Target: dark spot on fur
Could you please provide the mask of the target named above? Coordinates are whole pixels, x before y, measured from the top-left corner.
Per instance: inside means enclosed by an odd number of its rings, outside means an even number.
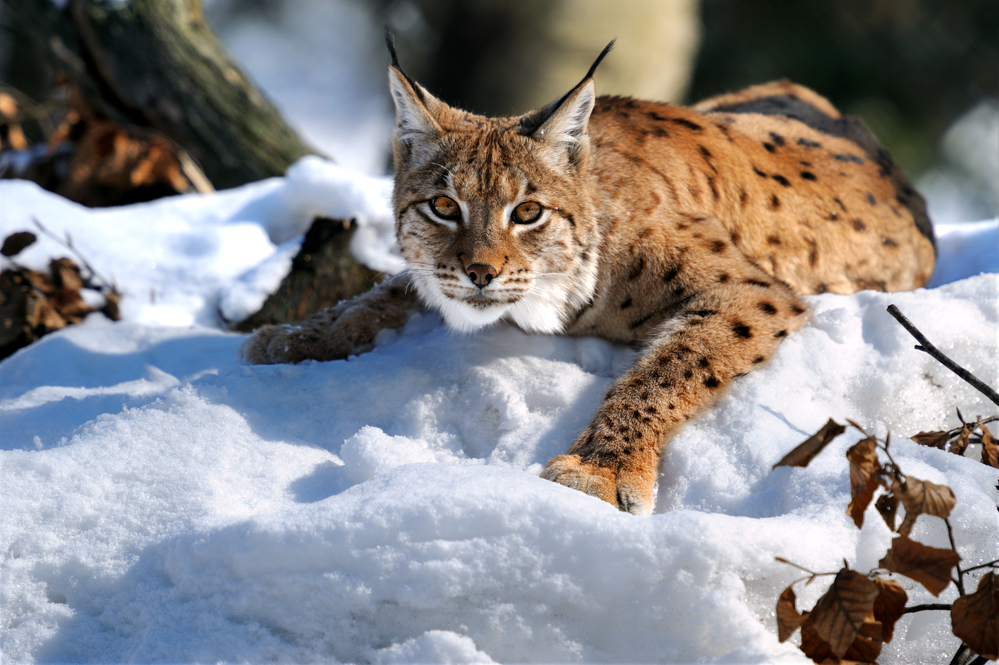
[[[774,334],[775,339],[776,338],[782,338],[787,336],[787,331],[785,330],[781,330]]]
[[[757,286],[765,288],[770,288],[770,283],[761,280],[753,279],[747,279],[742,282],[744,284]]]
[[[791,309],[795,313],[793,314],[799,315],[804,314],[806,310],[797,305],[792,305]]]
[[[800,138],[796,141],[798,145],[809,148],[817,148],[821,147],[821,144],[812,140],[805,138]]]
[[[656,121],[664,121],[667,119],[654,111],[650,111],[646,113],[646,116]]]
[[[776,174],[771,177],[778,183],[785,187],[790,187],[790,182],[783,175]]]
[[[775,235],[770,235],[766,237],[767,244],[778,246],[782,244],[781,239]]]
[[[854,155],[848,154],[838,154],[833,156],[837,161],[846,162],[850,162],[862,165],[864,164],[864,160],[860,157]]]
[[[714,253],[720,253],[724,251],[726,247],[726,242],[719,240],[714,240],[709,246],[710,251]]]
[[[778,146],[785,146],[785,141],[784,137],[774,132],[769,132],[772,142]]]
[[[710,363],[706,357],[702,357],[699,362],[699,366],[703,368],[704,368],[708,367]]]
[[[767,177],[767,174],[755,166],[753,166],[753,171],[759,176],[765,178]]]
[[[844,205],[841,200],[837,197],[836,197],[832,200],[840,207],[841,211],[846,212],[846,209]]]
[[[758,304],[759,309],[765,313],[769,315],[775,315],[778,311],[774,305],[769,302],[763,301]]]
[[[770,207],[775,210],[780,208],[781,204],[780,200],[776,195],[772,195],[770,202]]]
[[[705,157],[711,157],[712,155],[710,151],[704,146],[702,145],[698,145],[699,150],[701,154]]]
[[[566,220],[570,226],[575,227],[575,225],[574,216],[570,213],[563,213],[563,216]]]
[[[733,325],[732,330],[736,336],[743,338],[751,338],[752,336],[751,328],[748,326],[739,322],[737,322]]]
[[[799,176],[803,179],[816,182],[817,178],[814,173],[806,171],[802,171]]]
[[[815,287],[815,293],[829,293],[829,286],[824,282],[819,282],[819,285]]]
[[[774,153],[776,149],[774,145],[773,144],[768,142],[764,142],[763,147],[769,152]]]
[[[891,247],[898,247],[898,243],[891,238],[887,237],[882,237],[881,241],[884,246]]]
[[[798,162],[801,166],[808,167],[812,167],[812,162],[802,160]]]
[[[638,328],[650,320],[654,315],[654,313],[651,313],[629,324],[629,329],[634,330]]]
[[[698,124],[683,118],[670,118],[671,122],[695,131],[700,131],[703,129],[702,126]]]
[[[673,410],[675,409],[675,405],[673,403],[669,403],[671,404],[668,404],[668,409]]]
[[[874,197],[872,193],[868,192],[867,193],[866,195],[868,203],[872,206],[875,206],[877,202],[875,197]]]
[[[752,360],[753,364],[757,364],[761,363],[765,361],[765,358],[762,356],[758,356]]]
[[[670,282],[676,278],[682,266],[680,265],[674,265],[668,272],[664,274],[663,279],[664,282]]]
[[[718,276],[717,281],[719,283],[724,283],[728,282],[730,278],[728,274],[726,273],[722,273]]]
[[[712,375],[707,377],[704,381],[704,385],[709,388],[713,389],[718,387],[719,383],[718,379]]]
[[[714,177],[708,176],[707,178],[708,184],[712,194],[713,200],[718,201],[719,199],[719,192],[717,186],[715,182]]]
[[[626,309],[632,305],[632,299],[629,295],[620,305],[620,309]]]
[[[630,281],[635,279],[639,277],[644,270],[645,264],[644,257],[640,256],[632,265],[630,269],[629,274],[627,278]]]
[[[739,199],[741,207],[745,207],[748,202],[748,195],[744,189],[740,189]]]
[[[858,219],[853,219],[852,224],[854,229],[859,232],[862,232],[866,230],[866,226],[862,220]]]

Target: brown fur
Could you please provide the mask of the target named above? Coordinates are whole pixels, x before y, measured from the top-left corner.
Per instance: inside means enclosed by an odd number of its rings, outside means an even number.
[[[644,348],[635,365],[616,381],[591,422],[565,454],[550,461],[542,476],[601,498],[633,513],[649,513],[663,447],[680,426],[716,399],[729,383],[771,357],[782,338],[806,323],[806,305],[796,294],[910,289],[926,284],[933,270],[935,244],[922,201],[860,121],[844,117],[816,93],[787,82],[776,82],[708,100],[692,108],[614,97],[595,98],[590,77],[553,105],[517,118],[483,118],[446,106],[393,66],[390,79],[397,106],[395,211],[400,245],[411,271],[295,327],[261,329],[243,347],[244,358],[253,363],[341,358],[365,349],[381,327],[399,327],[419,304],[409,285],[454,328],[470,330],[501,317],[527,330],[596,336]],[[537,202],[546,211],[537,223],[518,224],[510,211],[524,202]],[[461,205],[458,217],[443,220],[433,206],[439,196]]]

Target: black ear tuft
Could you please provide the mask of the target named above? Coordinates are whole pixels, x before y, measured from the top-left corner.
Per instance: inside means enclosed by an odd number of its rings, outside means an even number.
[[[420,101],[426,104],[426,99],[424,95],[423,90],[400,66],[398,60],[394,37],[391,32],[387,24],[386,24],[384,33],[386,45],[389,51],[391,60],[391,67],[395,68],[405,79],[409,84]]]
[[[612,39],[602,51],[591,66],[583,80],[592,78],[597,68],[606,55],[611,51],[617,39]]]
[[[386,45],[390,54],[391,60],[391,66],[395,67],[401,71],[396,50],[394,37],[391,32],[387,23],[385,26],[384,34]]]

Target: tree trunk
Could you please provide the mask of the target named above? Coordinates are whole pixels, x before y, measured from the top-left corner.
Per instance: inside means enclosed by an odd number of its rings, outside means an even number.
[[[61,9],[48,0],[8,0],[17,29],[31,38],[47,56],[53,67],[64,72],[98,113],[119,124],[153,128],[183,147],[198,163],[215,188],[227,188],[283,174],[293,161],[316,150],[310,149],[284,121],[279,112],[256,88],[233,60],[206,23],[199,0],[131,0],[127,2],[92,0],[69,0]]]

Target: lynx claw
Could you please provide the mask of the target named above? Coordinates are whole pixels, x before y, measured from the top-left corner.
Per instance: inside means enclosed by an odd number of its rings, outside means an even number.
[[[551,459],[542,473],[541,477],[601,499],[617,507],[622,511],[637,515],[647,515],[652,512],[653,502],[653,484],[644,481],[641,477],[583,461],[579,455],[562,455]]]

